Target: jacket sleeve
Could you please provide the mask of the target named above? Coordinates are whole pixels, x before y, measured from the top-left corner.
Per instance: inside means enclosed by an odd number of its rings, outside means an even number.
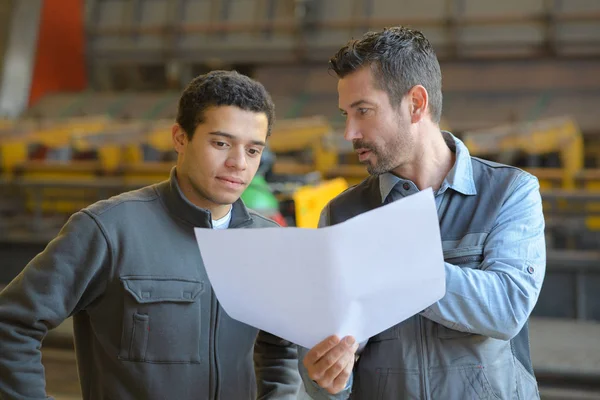
[[[523,173],[515,180],[513,192],[506,200],[484,244],[483,261],[479,269],[463,268],[446,262],[446,294],[441,300],[424,310],[421,315],[454,330],[483,335],[503,340],[509,340],[516,336],[526,322],[538,299],[545,273],[546,254],[544,230],[545,226],[538,180],[528,173]]]
[[[292,343],[264,331],[260,331],[256,339],[254,354],[255,369],[257,378],[258,392],[257,399],[262,400],[270,399],[293,400],[297,399],[298,391],[300,384],[300,379],[298,371],[297,347]]]
[[[76,312],[84,309],[105,290],[105,282],[101,278],[110,266],[110,249],[102,230],[91,216],[83,212],[78,212],[72,216],[59,233],[22,271],[0,294],[0,398],[46,399],[44,370],[41,361],[41,343],[48,331]]]

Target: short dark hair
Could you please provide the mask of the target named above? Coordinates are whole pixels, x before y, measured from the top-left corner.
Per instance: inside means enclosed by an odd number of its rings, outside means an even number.
[[[331,68],[340,79],[365,66],[371,66],[376,86],[387,92],[392,105],[399,105],[404,95],[415,85],[422,85],[427,90],[429,97],[429,108],[433,122],[440,123],[442,111],[442,81],[440,65],[432,46],[421,32],[404,27],[390,27],[377,32],[368,32],[360,39],[350,41],[337,52],[329,61]]]
[[[187,86],[180,97],[176,121],[186,133],[189,139],[193,137],[195,130],[204,120],[204,111],[210,107],[225,106],[235,106],[247,111],[265,113],[268,119],[268,127],[267,136],[269,136],[275,119],[275,108],[271,97],[263,85],[247,76],[234,71],[216,70],[196,77]]]

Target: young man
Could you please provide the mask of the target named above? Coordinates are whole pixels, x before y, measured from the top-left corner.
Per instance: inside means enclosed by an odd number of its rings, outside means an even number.
[[[47,332],[69,316],[73,315],[76,352],[84,399],[252,399],[257,398],[294,399],[300,383],[295,345],[231,319],[219,305],[206,274],[193,231],[195,227],[219,229],[272,227],[276,224],[248,210],[239,198],[254,176],[274,120],[274,106],[269,95],[261,84],[235,72],[216,71],[194,79],[181,95],[176,125],[172,127],[172,139],[179,158],[169,180],[93,204],[72,216],[57,236],[0,295],[0,399],[46,399],[44,373],[41,362],[40,343]],[[223,243],[223,251],[235,251],[235,243]]]
[[[441,71],[432,46],[420,32],[400,27],[368,33],[361,39],[349,42],[329,61],[338,78],[339,108],[346,117],[345,138],[352,142],[361,162],[365,164],[371,176],[331,201],[322,213],[322,225],[332,225],[371,209],[430,187],[434,190],[440,225],[446,272],[446,295],[438,302],[405,321],[369,339],[355,355],[358,346],[352,337],[342,339],[332,336],[308,351],[301,348],[300,367],[307,393],[315,399],[436,399],[453,400],[476,399],[539,399],[529,351],[527,320],[537,300],[545,273],[544,221],[538,181],[534,176],[516,168],[471,157],[463,143],[448,132],[441,132],[439,126],[442,108]],[[402,255],[398,254],[390,263],[402,263]],[[398,229],[412,229],[398,220]]]

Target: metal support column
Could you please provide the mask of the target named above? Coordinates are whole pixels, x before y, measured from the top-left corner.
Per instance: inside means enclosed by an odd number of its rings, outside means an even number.
[[[29,97],[35,61],[42,10],[42,0],[30,0],[26,1],[15,1],[10,21],[9,36],[4,61],[4,68],[2,74],[2,80],[0,88],[0,116],[15,117],[19,116],[28,106]]]

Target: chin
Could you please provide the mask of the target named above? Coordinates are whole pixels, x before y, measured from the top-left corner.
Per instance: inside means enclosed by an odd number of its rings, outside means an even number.
[[[378,175],[380,172],[380,166],[375,163],[366,161],[368,162],[366,162],[364,163],[366,167],[368,173],[372,175]]]
[[[240,191],[240,192],[234,195],[232,194],[225,197],[232,203],[236,202],[237,200],[241,198],[241,197],[244,192],[245,191]]]
[[[217,204],[224,205],[230,205],[236,202],[240,197],[241,196],[222,196],[220,197],[215,199]]]

